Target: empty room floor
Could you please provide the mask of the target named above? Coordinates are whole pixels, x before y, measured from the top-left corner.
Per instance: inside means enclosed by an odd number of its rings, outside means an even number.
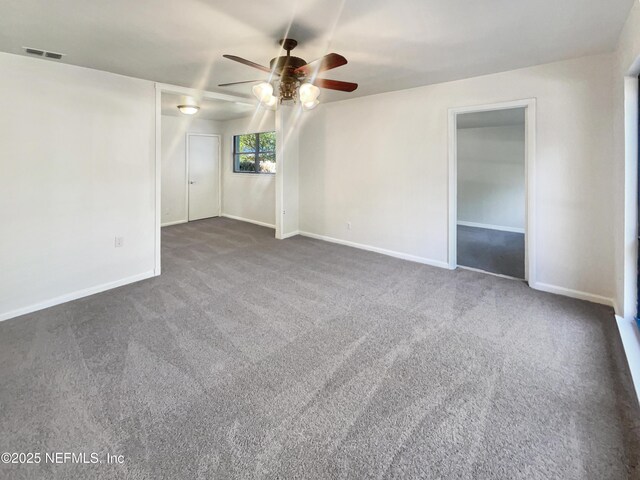
[[[525,279],[525,243],[524,234],[520,233],[508,232],[482,228],[457,225],[457,264],[520,279]]]
[[[529,289],[524,283],[464,270],[449,271],[302,237],[278,241],[269,229],[227,219],[210,219],[163,229],[162,276],[0,323],[0,448],[2,452],[97,452],[124,456],[123,464],[0,465],[1,478],[308,478],[623,479],[638,477],[638,411],[611,309]]]

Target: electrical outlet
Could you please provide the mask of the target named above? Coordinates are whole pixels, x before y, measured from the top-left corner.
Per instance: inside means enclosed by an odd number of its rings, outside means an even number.
[[[115,248],[118,248],[123,247],[124,239],[123,237],[115,237]]]
[[[352,225],[351,222],[347,222],[346,225],[348,230],[351,230],[352,229]]]

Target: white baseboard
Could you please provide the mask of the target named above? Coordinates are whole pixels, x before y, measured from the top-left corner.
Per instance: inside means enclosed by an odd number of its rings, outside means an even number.
[[[340,239],[308,232],[301,231],[297,234],[304,236],[329,242],[378,253],[402,259],[432,266],[448,269],[450,269],[449,264],[446,262],[435,260],[385,249],[373,246]]]
[[[129,284],[156,276],[153,270],[132,276],[80,290],[67,294],[24,307],[7,312],[0,313],[0,321],[6,320],[23,315],[47,308],[74,300],[85,297],[115,288]]]
[[[457,224],[461,226],[465,226],[469,227],[489,229],[494,230],[524,234],[526,229],[522,228],[512,227],[487,224],[463,221],[458,221]]]
[[[615,297],[613,298],[612,299],[612,306],[614,310],[614,314],[617,316],[624,314],[618,308],[618,304]]]
[[[365,250],[371,251],[398,258],[424,264],[451,270],[451,266],[446,262],[435,260],[395,251],[335,238],[304,231],[299,231],[299,235]],[[612,307],[616,307],[613,299],[608,297],[542,283],[537,282],[528,284],[533,289],[588,301]]]
[[[186,223],[189,221],[185,219],[183,220],[179,220],[165,223],[161,224],[161,227],[165,227],[180,224]]]
[[[300,234],[300,232],[298,231],[294,231],[292,232],[291,232],[284,234],[281,235],[280,239],[286,239]]]
[[[275,229],[275,225],[259,221],[246,218],[227,214],[225,213],[224,213],[220,216],[236,220],[254,224],[261,226],[270,228]]]
[[[619,331],[622,341],[626,357],[629,367],[638,401],[640,401],[640,334],[635,319],[626,319],[616,315],[616,319]]]
[[[613,307],[615,307],[615,303],[613,299],[608,297],[575,290],[548,284],[537,282],[529,283],[529,286],[533,289],[565,296]]]

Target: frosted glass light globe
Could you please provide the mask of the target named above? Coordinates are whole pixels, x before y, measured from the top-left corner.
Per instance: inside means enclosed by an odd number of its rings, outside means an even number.
[[[271,84],[267,82],[262,82],[252,87],[252,91],[254,95],[260,102],[264,102],[269,100],[269,99],[273,94],[273,88]]]
[[[319,103],[319,102],[317,99],[310,102],[306,102],[302,104],[304,110],[310,110],[316,107]]]
[[[316,86],[309,83],[303,83],[299,88],[299,100],[304,104],[315,102],[318,97],[320,93],[320,89]]]

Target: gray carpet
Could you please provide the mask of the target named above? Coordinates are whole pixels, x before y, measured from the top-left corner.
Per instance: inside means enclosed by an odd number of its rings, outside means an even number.
[[[227,219],[211,219],[163,229],[163,276],[0,323],[0,452],[93,452],[125,455],[124,464],[81,464],[0,465],[0,478],[250,479],[255,478],[308,479],[411,478],[446,479],[638,479],[638,412],[611,309],[531,290],[523,283],[463,270],[449,271],[301,237],[276,241],[271,230]]]
[[[525,279],[525,247],[524,234],[520,233],[508,232],[482,228],[457,225],[457,260],[458,265],[471,267],[489,272],[505,275],[521,279]]]

